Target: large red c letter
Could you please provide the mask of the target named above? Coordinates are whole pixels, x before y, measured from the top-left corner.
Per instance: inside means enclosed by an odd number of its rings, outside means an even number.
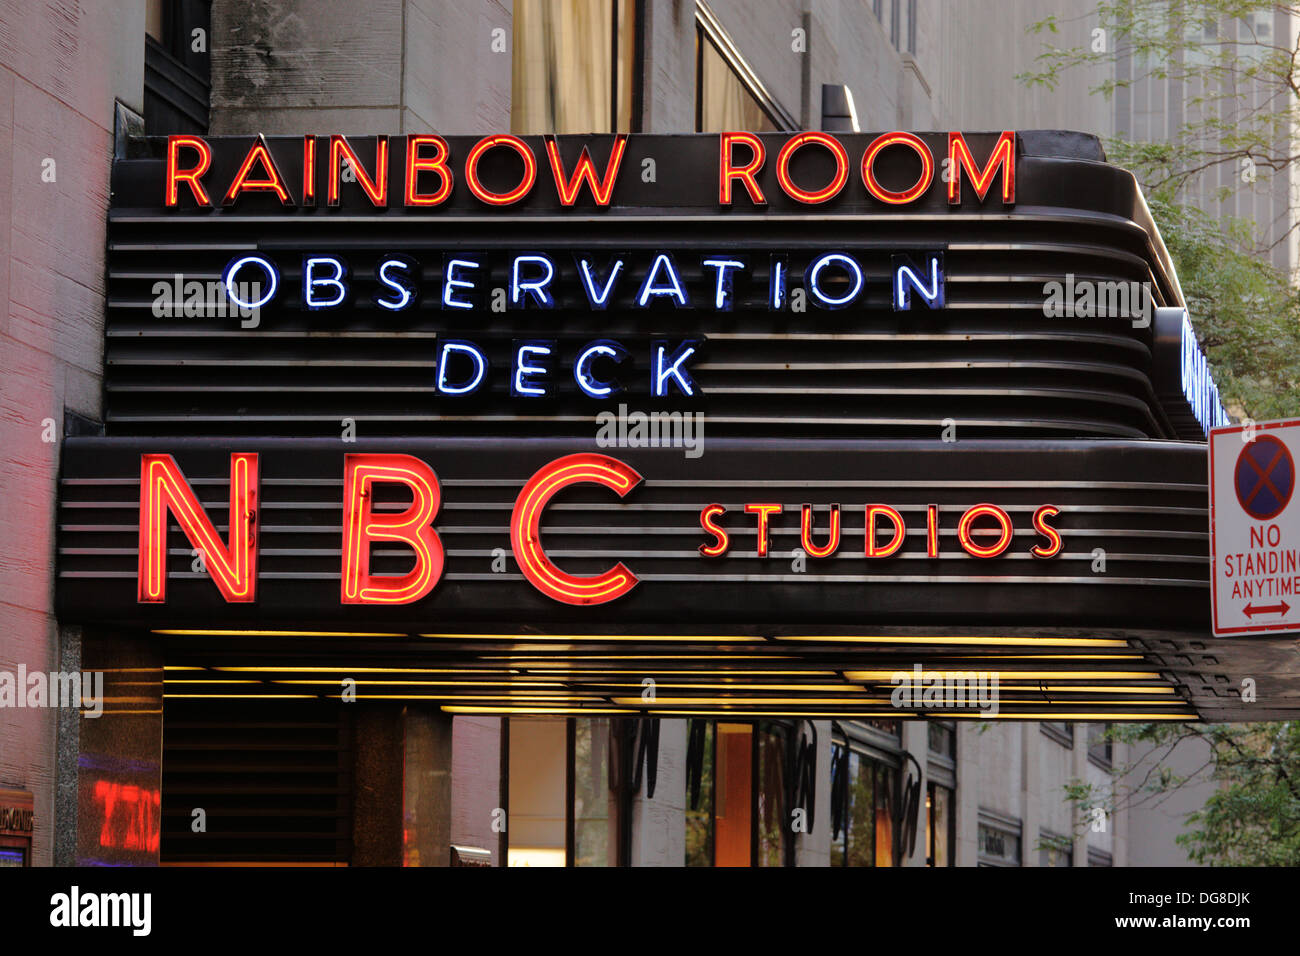
[[[614,458],[597,454],[574,454],[557,459],[542,468],[527,482],[516,501],[511,520],[511,539],[514,555],[526,579],[545,595],[565,604],[588,605],[610,602],[629,592],[639,580],[621,561],[604,573],[588,576],[572,575],[561,570],[547,557],[540,541],[540,517],[551,497],[572,484],[595,483],[613,489],[622,499],[642,481],[642,476],[630,466]]]

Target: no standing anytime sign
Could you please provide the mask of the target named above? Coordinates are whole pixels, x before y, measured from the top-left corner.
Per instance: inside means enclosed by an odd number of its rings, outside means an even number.
[[[1213,630],[1215,636],[1300,630],[1300,501],[1295,500],[1296,464],[1300,459],[1300,419],[1224,427],[1210,431],[1209,460]]]

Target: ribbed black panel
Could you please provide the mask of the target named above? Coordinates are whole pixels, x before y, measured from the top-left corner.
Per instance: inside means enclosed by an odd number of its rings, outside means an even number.
[[[295,707],[241,700],[236,708],[227,701],[199,701],[183,699],[194,691],[190,671],[172,672],[164,720],[161,858],[163,862],[347,862],[351,851],[352,746],[350,732],[342,706],[300,700]],[[194,832],[194,808],[205,811],[206,832]],[[247,684],[228,685],[228,691],[247,690]]]
[[[719,436],[934,437],[949,418],[966,437],[1172,437],[1174,433],[1152,385],[1151,332],[1118,318],[1045,317],[1043,284],[1073,272],[1079,280],[1141,282],[1152,278],[1133,225],[1112,218],[1069,224],[1050,210],[1012,216],[888,217],[766,221],[743,226],[731,220],[676,221],[671,217],[546,222],[504,218],[458,222],[451,228],[418,219],[174,217],[115,214],[111,223],[109,312],[106,361],[107,423],[112,434],[338,435],[347,418],[365,435],[591,435],[602,409],[666,407],[705,412],[711,433]],[[186,281],[216,281],[233,255],[258,248],[282,268],[282,289],[255,329],[242,329],[238,318],[154,317],[153,286],[182,273]],[[475,253],[491,264],[490,287],[506,288],[511,255],[520,251],[549,253],[559,269],[557,309],[459,312],[437,308],[444,254]],[[765,308],[772,255],[787,258],[792,292],[809,260],[826,251],[845,251],[862,263],[867,277],[865,300],[847,309],[772,312]],[[947,275],[947,308],[893,312],[889,300],[890,255],[942,251]],[[483,346],[492,364],[487,387],[468,398],[438,393],[435,372],[438,338],[469,339]],[[509,393],[511,342],[535,337],[559,343],[555,399],[520,400]],[[308,312],[300,308],[302,252],[335,254],[349,263],[354,302],[336,311]],[[632,354],[618,374],[628,391],[600,402],[580,394],[570,364],[584,342],[615,338]],[[704,395],[653,400],[649,394],[651,342],[702,339],[692,372]],[[419,307],[397,315],[375,306],[375,267],[391,253],[419,260],[424,274]],[[637,286],[657,251],[672,251],[694,301],[690,309],[632,307]],[[589,254],[601,267],[615,252],[627,256],[614,305],[604,312],[587,309],[572,256]],[[750,271],[736,281],[737,309],[721,313],[711,307],[712,274],[700,261],[719,252],[745,259]]]
[[[1090,623],[1126,626],[1204,620],[1208,571],[1203,449],[1193,444],[1117,442],[762,442],[707,440],[703,457],[688,460],[679,449],[615,449],[646,480],[624,500],[601,488],[570,488],[550,504],[542,528],[546,550],[567,572],[596,574],[622,560],[642,583],[603,616],[623,627],[650,620],[680,626],[681,616],[737,624],[927,620],[969,624],[973,610],[1006,623]],[[88,612],[163,626],[211,626],[213,621],[348,622],[348,626],[435,628],[450,622],[587,620],[582,611],[542,597],[520,574],[510,548],[509,519],[519,490],[533,471],[562,454],[595,447],[539,440],[501,445],[489,441],[303,442],[278,450],[276,441],[242,439],[223,445],[182,440],[71,439],[67,441],[59,523],[61,607],[74,618]],[[381,450],[413,453],[434,467],[442,487],[442,506],[434,523],[447,555],[443,579],[428,599],[403,607],[339,605],[343,457],[346,452]],[[164,449],[172,452],[224,537],[230,451],[259,451],[261,473],[260,566],[257,604],[225,604],[204,572],[193,572],[191,545],[173,530],[167,604],[136,604],[139,454]],[[1009,511],[1017,530],[1011,548],[998,559],[974,559],[959,546],[954,529],[964,509],[987,500]],[[842,506],[843,541],[836,555],[793,569],[791,552],[799,545],[799,505],[817,504],[821,530],[829,503]],[[908,524],[907,544],[891,559],[864,558],[864,505],[883,502],[899,509]],[[1062,508],[1055,522],[1065,542],[1063,554],[1047,560],[1033,558],[1032,512],[1043,503]],[[725,505],[733,542],[726,557],[705,559],[697,549],[713,539],[700,528],[699,511],[712,501]],[[754,501],[781,502],[787,510],[773,520],[770,556],[756,557],[754,519],[742,507]],[[405,547],[376,545],[372,567],[378,574],[408,571],[411,555]],[[941,507],[941,556],[925,555],[925,505]],[[402,507],[401,488],[378,487],[376,507]],[[494,556],[506,562],[504,571],[493,572]],[[1093,568],[1104,551],[1104,571]]]

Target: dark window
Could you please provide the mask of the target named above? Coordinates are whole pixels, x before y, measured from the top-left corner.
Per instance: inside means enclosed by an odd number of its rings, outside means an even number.
[[[942,721],[929,721],[927,725],[928,747],[930,753],[952,759],[956,758],[956,729],[954,723]]]
[[[202,134],[208,131],[210,94],[210,0],[149,0],[146,9],[144,92],[145,132],[151,136],[183,133]]]
[[[931,782],[927,786],[926,806],[927,818],[926,851],[926,866],[941,867],[954,865],[953,852],[955,845],[955,803],[953,791],[946,787]]]
[[[1112,855],[1108,852],[1089,847],[1087,851],[1087,865],[1090,867],[1109,867],[1113,866],[1113,860]]]
[[[915,56],[916,50],[917,26],[916,28],[917,5],[916,0],[908,0],[907,9],[907,52]]]
[[[1017,867],[1021,865],[1021,835],[1022,829],[1020,821],[1011,819],[986,811],[980,811],[977,838],[978,866]]]
[[[899,0],[891,0],[890,29],[890,40],[891,44],[895,49],[899,49],[900,37],[900,20],[901,16],[900,9],[901,4]]]
[[[1073,722],[1041,722],[1040,727],[1041,731],[1064,746],[1073,748]]]
[[[1087,727],[1088,757],[1091,762],[1105,769],[1112,768],[1112,741],[1110,737],[1111,723],[1089,723]]]

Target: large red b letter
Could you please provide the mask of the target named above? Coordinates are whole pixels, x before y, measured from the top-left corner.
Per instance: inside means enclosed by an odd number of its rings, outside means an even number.
[[[345,458],[343,529],[342,604],[402,604],[414,602],[426,596],[440,579],[444,563],[444,549],[431,524],[440,507],[440,487],[434,472],[422,461],[412,456],[400,454],[347,454]],[[415,564],[409,573],[399,575],[371,575],[370,570],[370,544],[376,540],[397,541],[410,545],[415,552]],[[405,511],[374,514],[374,485],[379,482],[403,483],[412,490],[413,501]]]

